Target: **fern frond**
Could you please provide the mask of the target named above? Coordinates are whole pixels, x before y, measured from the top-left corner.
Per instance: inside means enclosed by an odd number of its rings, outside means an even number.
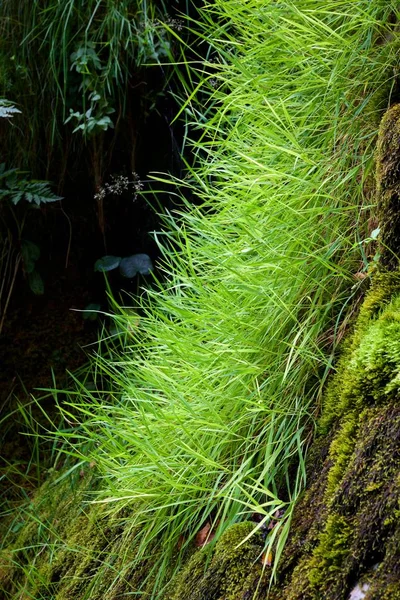
[[[0,190],[0,199],[6,198],[16,205],[23,199],[32,204],[38,205],[62,200],[62,198],[51,191],[49,182],[36,180],[18,179],[23,173],[16,168],[6,169],[5,163],[0,163],[0,180],[4,181]]]
[[[32,181],[30,182],[24,182],[25,184],[23,189],[22,194],[25,200],[31,203],[38,205],[57,201],[62,199],[62,197],[55,195],[51,190],[48,182],[42,181]],[[11,196],[11,200],[15,205],[21,198],[15,201],[15,199]]]
[[[13,103],[5,99],[0,98],[0,118],[11,118],[16,114],[22,112],[18,109],[13,104]]]

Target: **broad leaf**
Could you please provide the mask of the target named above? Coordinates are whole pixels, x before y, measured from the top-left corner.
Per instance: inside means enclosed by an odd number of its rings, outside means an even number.
[[[128,278],[132,278],[138,273],[145,275],[149,274],[153,270],[153,266],[152,262],[150,258],[147,254],[136,254],[122,259],[120,263],[120,272],[122,276]]]
[[[110,271],[117,268],[120,264],[122,258],[110,255],[107,255],[97,260],[94,266],[94,270],[102,272]]]
[[[24,269],[26,273],[30,274],[34,272],[36,262],[40,256],[40,251],[39,247],[35,244],[27,240],[23,240],[21,247],[21,252],[23,260]]]
[[[28,278],[29,285],[32,291],[35,295],[43,295],[44,293],[44,284],[42,279],[39,273],[35,270],[33,272],[29,273]]]

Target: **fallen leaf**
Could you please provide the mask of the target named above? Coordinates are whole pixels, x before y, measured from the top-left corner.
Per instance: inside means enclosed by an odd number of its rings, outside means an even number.
[[[280,519],[284,516],[285,512],[284,509],[280,509],[276,511],[275,512],[272,518],[269,523],[267,528],[268,530],[272,530]]]
[[[272,552],[268,551],[263,553],[261,559],[261,563],[264,567],[266,566],[270,567],[272,565],[273,557]]]
[[[367,277],[367,273],[363,272],[358,272],[354,274],[354,278],[357,280],[363,280]]]
[[[197,533],[195,539],[195,543],[196,547],[202,547],[206,545],[214,536],[210,537],[211,524],[208,521],[203,528]]]

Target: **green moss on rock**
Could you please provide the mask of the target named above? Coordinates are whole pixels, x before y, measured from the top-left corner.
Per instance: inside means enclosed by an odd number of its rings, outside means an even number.
[[[308,578],[313,589],[321,593],[340,586],[340,580],[344,578],[346,569],[345,564],[349,557],[351,545],[351,538],[353,530],[353,524],[347,519],[336,514],[331,514],[328,518],[324,530],[321,534],[317,545],[310,560],[308,572]]]
[[[400,496],[400,393],[398,384],[400,368],[400,282],[398,273],[387,273],[379,275],[364,303],[352,339],[348,341],[336,374],[330,383],[324,406],[326,413],[322,416],[318,448],[326,454],[318,476],[318,485],[311,486],[296,510],[294,525],[281,567],[279,583],[273,587],[272,600],[347,600],[356,581],[367,581],[369,586],[364,600],[398,598],[398,585],[400,570],[400,524],[398,519]],[[301,531],[302,550],[299,544],[295,561],[288,556],[293,550],[293,539],[298,538]]]
[[[261,557],[263,548],[263,544],[260,535],[256,533],[243,543],[244,539],[254,531],[254,523],[245,522],[231,526],[221,537],[217,543],[209,561],[207,555],[206,549],[197,551],[178,575],[172,582],[163,599],[164,600],[225,600],[252,599],[257,597],[257,587],[262,575]]]
[[[93,600],[112,600],[147,589],[151,584],[149,577],[154,562],[160,551],[150,554],[150,559],[139,564],[136,560],[136,531],[129,527],[129,516],[109,516],[102,505],[88,504],[86,489],[90,484],[90,479],[72,482],[68,477],[56,483],[61,474],[55,473],[38,491],[30,503],[20,511],[21,528],[8,547],[0,553],[0,587],[5,599],[28,597],[38,599],[51,598],[55,600],[80,600],[86,598]]]
[[[337,368],[338,375],[332,379],[325,394],[323,412],[319,425],[320,432],[325,433],[340,419],[346,415],[347,422],[353,420],[351,413],[359,414],[365,404],[386,400],[389,393],[399,388],[400,358],[400,297],[398,296],[400,288],[400,272],[385,272],[376,274],[371,288],[363,304],[351,338],[347,341]]]

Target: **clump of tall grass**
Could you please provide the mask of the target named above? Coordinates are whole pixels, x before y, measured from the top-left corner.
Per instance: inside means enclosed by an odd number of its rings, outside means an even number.
[[[71,442],[69,452],[97,463],[102,485],[95,498],[117,512],[125,505],[136,506],[131,527],[140,526],[138,559],[143,556],[150,541],[157,538],[164,551],[155,582],[161,587],[166,564],[181,544],[187,545],[206,521],[212,522],[217,538],[229,525],[258,513],[265,524],[278,509],[286,510],[268,538],[277,562],[288,533],[293,507],[306,481],[304,460],[324,382],[332,366],[338,330],[358,289],[353,274],[367,268],[361,241],[369,235],[364,224],[371,208],[371,176],[378,121],[394,90],[399,46],[391,31],[400,14],[397,2],[374,0],[316,2],[311,0],[293,2],[217,0],[202,11],[199,36],[213,47],[208,71],[197,91],[188,88],[182,110],[201,133],[193,148],[198,160],[178,187],[178,196],[188,188],[198,201],[164,217],[165,228],[155,234],[163,257],[157,271],[163,275],[137,306],[137,314],[123,307],[116,319],[124,341],[122,351],[110,341],[95,361],[94,376],[111,379],[112,385],[96,392],[79,388],[61,408],[70,423],[80,422],[74,430],[58,434]],[[196,81],[196,66],[187,65]]]

